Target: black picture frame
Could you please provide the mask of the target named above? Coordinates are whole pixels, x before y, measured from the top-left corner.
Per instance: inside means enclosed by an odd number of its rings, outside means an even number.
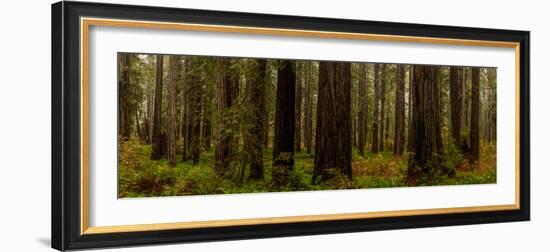
[[[306,17],[157,7],[93,3],[71,2],[57,2],[52,5],[52,161],[52,206],[52,247],[59,250],[65,250],[164,243],[189,242],[275,237],[413,228],[519,221],[528,221],[530,217],[530,130],[529,43],[530,35],[528,31],[503,30],[446,26]],[[318,221],[221,227],[95,234],[81,234],[80,187],[81,140],[80,79],[80,17],[94,17],[167,22],[178,22],[223,25],[342,32],[475,40],[487,40],[519,43],[520,56],[520,86],[519,91],[520,127],[519,150],[520,160],[519,209],[510,210],[424,215],[325,221]]]

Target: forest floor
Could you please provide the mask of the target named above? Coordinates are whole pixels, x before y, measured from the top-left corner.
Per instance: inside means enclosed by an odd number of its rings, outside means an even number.
[[[311,184],[314,156],[303,151],[295,154],[295,166],[288,186],[275,188],[271,187],[271,176],[272,154],[270,150],[264,153],[265,179],[256,181],[239,181],[231,177],[223,178],[215,174],[213,169],[214,155],[214,148],[201,154],[200,162],[194,166],[191,161],[182,162],[182,155],[177,155],[177,163],[175,167],[170,168],[167,161],[163,159],[156,161],[150,160],[151,146],[139,144],[135,142],[128,142],[120,144],[119,169],[119,186],[118,197],[141,197],[220,194],[285,191],[331,190],[338,189],[371,188],[406,187],[405,180],[407,172],[407,159],[393,156],[391,151],[384,151],[377,154],[367,153],[362,157],[354,150],[352,158],[352,165],[353,181],[341,176],[328,182],[316,185]],[[496,155],[494,144],[482,144],[480,161],[478,166],[470,166],[467,161],[460,158],[455,176],[438,175],[430,179],[428,183],[420,184],[421,186],[434,185],[451,185],[496,183]]]

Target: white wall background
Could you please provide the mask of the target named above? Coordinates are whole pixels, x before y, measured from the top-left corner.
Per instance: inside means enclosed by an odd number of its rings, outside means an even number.
[[[237,241],[138,247],[106,250],[125,251],[266,251],[366,251],[401,251],[547,251],[550,247],[547,240],[550,227],[550,202],[547,195],[550,190],[550,169],[547,164],[547,145],[550,140],[550,121],[546,108],[550,106],[547,70],[550,53],[550,30],[547,14],[549,8],[544,1],[489,1],[461,0],[449,2],[422,0],[409,1],[403,0],[354,1],[350,0],[326,1],[310,1],[282,0],[258,1],[234,0],[230,1],[196,0],[116,0],[122,3],[144,4],[233,11],[389,21],[527,30],[531,31],[531,51],[532,171],[532,222],[432,228],[345,234]],[[51,0],[29,0],[25,1],[6,1],[0,10],[0,119],[0,251],[49,251],[50,229],[50,10]]]

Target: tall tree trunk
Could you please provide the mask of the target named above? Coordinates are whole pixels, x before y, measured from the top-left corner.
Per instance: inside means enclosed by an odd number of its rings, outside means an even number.
[[[183,138],[184,134],[184,96],[185,92],[184,87],[185,66],[182,62],[183,56],[177,56],[177,66],[176,73],[177,71],[176,94],[176,119],[177,117],[176,124],[176,137],[177,141],[176,142]],[[182,150],[177,148],[175,152],[179,155]]]
[[[465,68],[467,67],[464,67],[464,71],[463,78],[464,79],[463,90],[462,117],[462,127],[467,128],[471,127],[470,126],[470,122],[471,104],[471,67]],[[468,84],[470,84],[469,90],[468,88]]]
[[[273,154],[272,183],[277,186],[283,186],[288,184],[288,179],[294,164],[294,149],[295,125],[296,121],[295,114],[295,98],[296,82],[295,63],[288,60],[280,60],[278,63],[276,100],[275,121],[274,133]]]
[[[232,118],[229,118],[229,114],[236,98],[236,94],[235,90],[237,87],[239,79],[231,68],[231,61],[226,58],[218,58],[218,66],[219,70],[218,74],[217,91],[217,135],[218,135],[216,143],[215,160],[215,170],[218,175],[223,176],[227,175],[230,168],[230,157],[232,156],[233,134],[231,131],[231,122]]]
[[[453,143],[456,148],[460,149],[461,145],[461,137],[462,115],[463,93],[463,67],[456,67],[452,66],[450,69],[450,86],[451,120],[451,135],[453,139]]]
[[[170,56],[169,60],[170,62],[169,72],[168,93],[168,107],[167,130],[167,157],[169,166],[174,167],[176,164],[176,101],[176,94],[177,72],[177,56]]]
[[[296,120],[295,127],[295,148],[296,152],[302,152],[302,133],[301,135],[302,129],[302,87],[303,73],[303,69],[304,63],[296,63],[296,78],[295,111],[295,116]]]
[[[266,122],[265,125],[264,135],[263,139],[264,149],[268,149],[269,148],[269,144],[270,122],[270,113],[269,109],[266,108],[265,113]]]
[[[248,127],[248,131],[246,135],[245,144],[246,151],[249,157],[249,165],[250,169],[249,178],[254,180],[264,178],[264,167],[263,156],[266,125],[267,121],[266,114],[266,81],[267,61],[264,59],[256,59],[251,62],[251,68],[250,75],[247,79],[248,101],[249,112],[248,115],[248,120],[251,125]]]
[[[490,113],[489,119],[489,123],[490,133],[489,141],[494,142],[496,141],[496,122],[497,118],[496,111],[496,98],[497,100],[496,93],[496,69],[492,68],[488,70],[488,86],[490,95],[488,104]]]
[[[407,152],[412,152],[414,148],[414,124],[415,126],[414,117],[414,95],[415,97],[414,91],[414,87],[413,83],[414,77],[414,66],[410,64],[409,69],[409,113],[408,111],[409,116],[408,123],[409,123],[408,127],[407,148]]]
[[[386,99],[387,71],[387,64],[382,64],[382,68],[380,84],[381,85],[380,90],[381,88],[380,99],[380,117],[381,115],[380,123],[379,150],[384,152],[385,148],[385,141],[386,143],[385,135],[386,126],[385,128],[386,115],[385,108]]]
[[[140,124],[139,108],[137,108],[133,111],[135,111],[135,115],[136,129],[137,136],[139,141],[142,142],[143,142],[143,135],[141,131]]]
[[[124,140],[128,140],[130,136],[131,132],[129,104],[128,99],[129,95],[130,77],[131,70],[130,61],[130,55],[126,53],[119,53],[118,56],[119,63],[118,92],[118,98],[119,120],[119,125],[118,133]]]
[[[191,156],[193,163],[193,165],[197,165],[199,163],[201,148],[201,117],[202,97],[203,99],[202,90],[203,81],[202,74],[202,70],[204,66],[203,62],[200,60],[190,60],[189,65],[190,70],[188,87],[189,91],[188,97],[189,107],[189,121],[190,125],[189,138],[189,153]]]
[[[435,131],[436,149],[436,153],[441,154],[443,149],[442,135],[441,130],[441,109],[440,94],[441,96],[439,78],[441,67],[437,66],[432,66],[433,76],[432,90],[433,94],[433,101],[434,113]]]
[[[366,86],[367,64],[363,63],[359,65],[359,77],[358,88],[359,102],[358,125],[358,148],[360,155],[364,156],[364,147],[366,139],[366,98]]]
[[[156,78],[155,93],[154,110],[153,127],[152,144],[152,148],[151,159],[158,160],[162,158],[162,154],[161,127],[162,101],[163,77],[163,55],[157,55],[156,60]]]
[[[414,122],[413,144],[414,148],[409,159],[408,168],[407,183],[414,185],[418,184],[418,179],[427,177],[431,178],[440,167],[442,161],[438,159],[437,132],[438,127],[437,118],[439,106],[436,100],[439,92],[437,81],[437,67],[416,65],[414,68],[414,75],[413,86],[414,90],[413,105],[413,124]]]
[[[488,126],[488,123],[490,119],[490,115],[489,111],[488,106],[486,106],[488,103],[489,90],[488,89],[488,78],[487,73],[485,68],[484,70],[485,76],[486,76],[484,85],[481,85],[480,88],[481,93],[480,110],[482,111],[483,119],[480,123],[480,129],[482,126],[483,130],[483,140],[487,142],[488,140],[489,142],[490,134],[490,130]]]
[[[352,80],[352,95],[355,97],[352,100],[354,108],[354,111],[351,112],[356,114],[352,114],[353,132],[352,143],[353,141],[353,147],[357,148],[358,146],[358,140],[359,130],[358,126],[359,116],[359,101],[358,86],[358,82],[356,85]]]
[[[191,63],[191,58],[187,56],[184,60],[185,71],[184,76],[184,116],[183,125],[184,137],[183,150],[182,161],[185,162],[191,158],[191,151],[190,147],[191,143],[191,109],[190,105],[191,105],[190,101],[191,97],[190,90],[191,92],[191,84],[192,78],[188,73],[191,66],[190,61]]]
[[[210,150],[211,146],[212,131],[211,116],[211,96],[210,98],[208,94],[204,94],[206,95],[203,95],[202,114],[202,123],[201,125],[202,127],[201,131],[202,137],[201,143],[205,150]]]
[[[189,148],[190,144],[190,126],[189,105],[189,100],[188,102],[189,97],[188,92],[189,90],[187,86],[188,80],[189,79],[185,78],[185,86],[183,108],[183,119],[182,124],[183,130],[182,128],[183,134],[183,146],[182,161],[184,162],[190,159],[190,152]]]
[[[480,99],[479,95],[480,75],[480,68],[476,67],[472,67],[472,95],[471,104],[470,137],[470,163],[475,163],[479,161],[479,126]]]
[[[357,103],[352,101],[352,130],[351,138],[352,146],[355,148],[357,148],[358,143],[357,139],[358,131],[357,133],[358,116],[353,111],[356,111],[357,105],[356,107]],[[354,95],[358,93],[354,91],[355,92],[352,92],[355,99],[351,99],[353,100],[357,100],[357,96],[356,95]]]
[[[369,74],[370,70],[369,64],[365,64],[366,71],[365,92],[365,119],[364,128],[365,126],[364,145],[365,152],[369,145],[371,135],[369,129],[371,126],[368,121],[370,110],[368,99],[369,89],[370,91]]]
[[[380,120],[379,115],[379,106],[380,108],[379,101],[379,80],[380,75],[379,72],[379,64],[375,64],[374,67],[374,85],[373,83],[374,89],[373,115],[372,130],[372,135],[371,152],[374,153],[378,153],[379,151],[379,137],[378,133],[379,121]]]
[[[335,175],[330,171],[333,169],[351,179],[352,178],[351,161],[351,67],[351,63],[335,62],[329,62],[321,61],[319,67],[319,94],[317,109],[317,121],[315,147],[315,159],[312,183],[329,179]]]
[[[154,106],[155,92],[155,88],[153,85],[149,84],[147,85],[153,87],[148,87],[147,94],[147,134],[148,136],[147,143],[152,145],[153,128]]]
[[[391,121],[390,120],[391,114],[389,104],[388,104],[386,112],[385,121],[384,135],[383,139],[385,140],[383,142],[386,146],[388,143],[388,139],[390,139],[389,135],[390,129],[390,125]]]
[[[304,112],[305,116],[304,129],[304,137],[306,150],[309,155],[312,151],[313,131],[313,98],[312,75],[312,62],[306,62],[305,76],[305,88],[304,107],[305,111]]]
[[[405,100],[404,84],[405,80],[405,65],[398,65],[396,73],[396,90],[395,95],[396,99],[395,106],[395,114],[394,137],[394,145],[393,149],[394,155],[400,155],[403,153],[405,138],[405,110],[404,106]]]

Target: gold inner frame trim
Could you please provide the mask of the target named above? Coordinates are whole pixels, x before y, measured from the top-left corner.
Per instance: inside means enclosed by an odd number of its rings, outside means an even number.
[[[498,205],[482,207],[467,207],[414,210],[381,211],[377,212],[365,213],[333,214],[298,216],[275,217],[263,218],[235,219],[225,220],[199,221],[171,223],[147,224],[112,226],[89,227],[84,234],[114,233],[121,232],[156,231],[158,230],[200,228],[211,227],[223,227],[237,225],[275,224],[289,223],[294,222],[307,222],[333,220],[343,220],[400,216],[428,215],[437,214],[463,213],[474,212],[482,212],[502,210],[511,210],[516,209],[514,204],[510,205]]]
[[[519,43],[511,42],[441,38],[357,33],[335,32],[307,30],[268,28],[241,26],[209,25],[201,24],[160,22],[129,20],[90,18],[80,18],[81,31],[80,35],[81,41],[81,143],[81,228],[80,233],[84,235],[91,234],[148,231],[232,226],[241,225],[274,224],[297,222],[325,221],[404,216],[427,215],[478,212],[483,212],[520,209],[520,124],[519,120],[520,112],[520,91],[520,54]],[[404,42],[470,46],[478,46],[508,48],[515,48],[516,115],[515,119],[516,123],[515,204],[501,205],[405,210],[369,212],[294,216],[217,220],[165,223],[89,227],[89,220],[89,30],[91,26],[121,27],[153,29],[232,33],[264,35],[310,37],[333,39],[349,39],[392,42]]]

